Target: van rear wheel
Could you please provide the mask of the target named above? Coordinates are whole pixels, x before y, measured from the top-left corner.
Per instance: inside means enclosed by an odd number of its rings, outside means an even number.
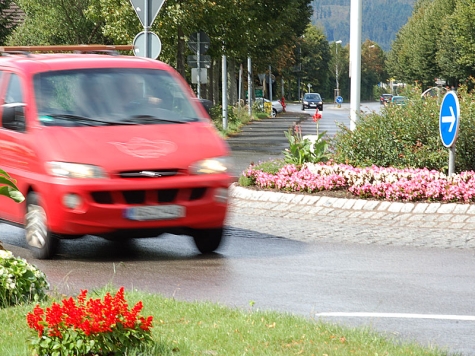
[[[27,208],[25,219],[25,233],[26,241],[34,257],[38,259],[48,259],[54,256],[60,241],[47,229],[47,214],[41,204],[41,200],[40,195],[34,192],[30,192],[27,196],[26,202]]]
[[[192,230],[191,234],[194,240],[196,246],[199,251],[204,254],[210,253],[215,251],[221,244],[224,232],[224,228],[218,228],[216,229],[200,229]]]

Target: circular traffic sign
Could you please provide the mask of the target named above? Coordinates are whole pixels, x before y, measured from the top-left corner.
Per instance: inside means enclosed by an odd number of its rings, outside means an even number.
[[[445,147],[452,147],[456,140],[458,133],[459,126],[460,110],[459,101],[455,91],[450,91],[445,94],[440,108],[439,123],[439,129],[440,135],[442,142]]]
[[[343,103],[343,98],[341,96],[337,96],[336,101],[336,102],[340,104]]]
[[[135,46],[134,53],[135,56],[152,58],[157,59],[161,51],[161,42],[158,36],[153,32],[147,32],[147,36],[143,31],[136,35],[133,41],[133,45]],[[147,37],[148,37],[148,56],[146,55],[145,50]]]

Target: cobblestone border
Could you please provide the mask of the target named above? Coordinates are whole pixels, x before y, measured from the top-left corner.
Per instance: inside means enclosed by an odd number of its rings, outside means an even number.
[[[388,222],[397,226],[409,225],[417,227],[470,230],[475,230],[475,204],[439,203],[422,203],[377,201],[358,199],[348,199],[266,191],[257,191],[244,188],[235,183],[230,186],[230,195],[234,206],[253,208],[259,214],[272,211],[272,216],[291,217],[308,220],[316,215],[349,218],[368,219],[369,224]],[[248,205],[253,202],[252,207]]]

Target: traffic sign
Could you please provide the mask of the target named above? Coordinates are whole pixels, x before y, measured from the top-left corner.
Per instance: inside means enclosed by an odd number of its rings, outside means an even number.
[[[337,96],[336,98],[336,102],[340,104],[343,103],[343,98],[341,96]]]
[[[150,55],[149,58],[157,59],[161,51],[161,42],[158,36],[153,32],[147,32],[147,34],[143,31],[136,35],[133,41],[134,48],[134,55],[141,57],[146,57],[145,48],[146,41],[148,37],[148,50]]]
[[[210,68],[211,66],[211,56],[209,55],[200,55],[200,68]],[[193,68],[197,68],[198,66],[198,60],[197,55],[190,55],[188,56],[187,57],[187,62],[189,66]]]
[[[445,147],[452,147],[457,137],[458,133],[459,126],[460,110],[459,101],[455,91],[448,91],[445,95],[442,101],[439,118],[439,129],[440,135],[442,142]]]
[[[189,40],[187,44],[188,44],[189,48],[194,52],[197,53],[199,48],[200,54],[201,55],[205,54],[209,48],[210,44],[210,40],[209,36],[205,33],[201,31],[200,32],[196,32],[191,35]]]
[[[143,27],[150,27],[155,19],[165,0],[130,0],[131,3]]]

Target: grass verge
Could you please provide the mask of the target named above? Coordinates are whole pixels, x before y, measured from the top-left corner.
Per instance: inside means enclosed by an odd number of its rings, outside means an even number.
[[[126,291],[126,298],[130,306],[142,299],[144,306],[142,314],[154,316],[153,338],[155,343],[153,349],[125,352],[124,355],[256,355],[365,355],[449,355],[439,348],[423,347],[415,343],[404,343],[384,337],[369,328],[347,328],[332,324],[287,314],[258,311],[251,302],[249,310],[235,309],[207,302],[183,302],[148,293]],[[33,309],[33,305],[24,305],[0,310],[0,355],[29,355],[26,340],[34,335],[26,324],[25,315]],[[101,297],[106,293],[105,289],[90,296]],[[51,305],[50,301],[42,307]]]

